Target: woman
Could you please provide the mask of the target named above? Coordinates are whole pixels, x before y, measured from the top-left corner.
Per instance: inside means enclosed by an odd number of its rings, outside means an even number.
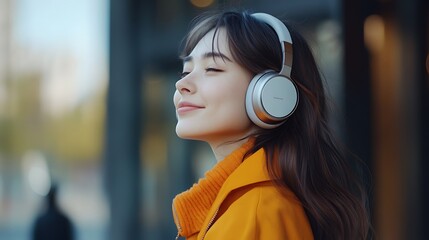
[[[321,78],[308,45],[300,35],[272,16],[265,14],[250,14],[246,12],[224,12],[211,15],[204,15],[197,18],[186,39],[183,51],[183,72],[176,85],[174,100],[178,120],[176,132],[180,138],[205,141],[210,145],[218,162],[202,179],[190,189],[178,195],[173,201],[173,216],[178,229],[178,235],[192,239],[367,239],[369,222],[365,206],[365,195],[362,187],[348,165],[343,152],[335,142],[327,123],[326,102]]]

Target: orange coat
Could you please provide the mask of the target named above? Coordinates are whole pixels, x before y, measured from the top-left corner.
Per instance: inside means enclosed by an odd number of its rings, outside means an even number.
[[[266,240],[287,239],[313,239],[312,231],[306,214],[300,202],[292,191],[288,190],[284,192],[280,192],[275,186],[273,181],[269,177],[267,170],[264,150],[261,149],[246,159],[230,174],[222,185],[214,201],[211,206],[199,231],[186,238],[192,240],[226,240],[230,239],[235,240],[268,239]]]

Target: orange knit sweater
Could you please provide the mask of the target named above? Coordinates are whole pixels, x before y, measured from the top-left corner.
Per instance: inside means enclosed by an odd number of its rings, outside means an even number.
[[[200,231],[207,214],[219,191],[225,181],[228,177],[241,163],[246,153],[253,145],[254,141],[248,141],[229,155],[223,160],[219,162],[210,170],[206,172],[205,177],[201,179],[188,190],[176,196],[173,201],[173,213],[176,226],[179,226],[179,234],[182,236],[188,237]]]

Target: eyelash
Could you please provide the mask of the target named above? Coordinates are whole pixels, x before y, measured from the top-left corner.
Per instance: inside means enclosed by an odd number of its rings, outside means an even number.
[[[210,71],[215,72],[223,72],[223,70],[215,68],[206,68],[205,71],[208,72]],[[179,75],[180,79],[181,79],[187,76],[190,72],[180,72]]]
[[[187,74],[188,76],[189,72],[179,72],[179,78],[181,79],[185,77],[186,77]]]
[[[205,69],[207,73],[209,71],[218,72],[223,72],[223,70],[214,68],[207,68]]]

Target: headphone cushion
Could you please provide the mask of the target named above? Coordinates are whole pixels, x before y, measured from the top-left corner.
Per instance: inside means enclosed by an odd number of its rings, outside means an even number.
[[[246,111],[251,121],[260,127],[268,129],[270,128],[274,128],[280,125],[293,113],[297,106],[298,102],[298,92],[296,87],[292,80],[285,76],[279,74],[272,70],[268,70],[255,76],[251,81],[248,87],[246,95]]]

